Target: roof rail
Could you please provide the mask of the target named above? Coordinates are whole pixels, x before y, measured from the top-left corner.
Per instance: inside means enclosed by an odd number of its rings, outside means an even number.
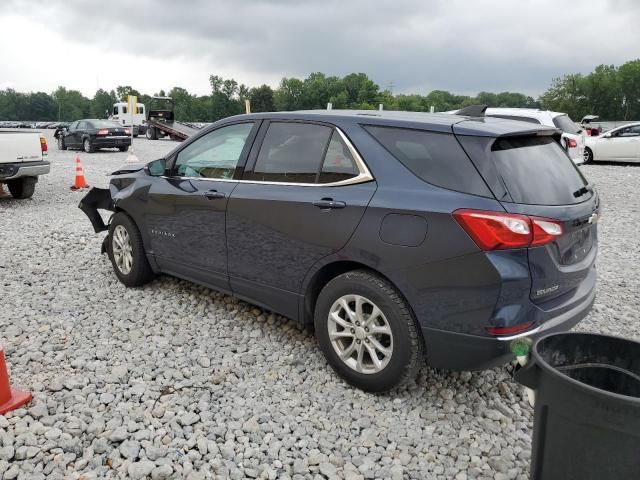
[[[459,110],[454,114],[458,115],[474,117],[485,117],[485,112],[489,105],[470,105]]]

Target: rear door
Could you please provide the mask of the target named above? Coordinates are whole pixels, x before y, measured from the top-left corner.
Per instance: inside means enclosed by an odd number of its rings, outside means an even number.
[[[259,146],[254,147],[242,181],[234,191],[229,202],[227,217],[228,264],[231,287],[234,293],[247,297],[291,318],[297,318],[303,280],[310,267],[320,259],[342,248],[355,230],[376,188],[364,163],[342,132],[332,126],[316,123],[273,121],[264,125],[258,138],[262,138]]]
[[[597,250],[597,224],[599,205],[599,197],[566,154],[550,136],[503,137],[496,139],[459,136],[460,141],[475,162],[489,162],[501,184],[502,192],[493,191],[507,212],[559,220],[562,226],[562,233],[550,244],[529,249],[528,255],[532,282],[531,299],[537,303],[548,301],[579,288],[591,275],[590,282],[595,280],[594,264]],[[484,160],[480,160],[472,144],[484,143]]]

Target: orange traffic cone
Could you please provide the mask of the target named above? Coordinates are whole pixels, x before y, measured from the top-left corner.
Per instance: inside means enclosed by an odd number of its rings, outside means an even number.
[[[5,361],[4,351],[0,345],[0,415],[3,415],[8,412],[16,409],[28,403],[32,398],[31,393],[22,391],[12,390],[10,385],[8,373]]]
[[[75,170],[76,168],[75,182],[73,186],[71,186],[71,190],[76,190],[90,187],[86,182],[84,175],[84,171],[78,154],[76,158],[76,165]]]

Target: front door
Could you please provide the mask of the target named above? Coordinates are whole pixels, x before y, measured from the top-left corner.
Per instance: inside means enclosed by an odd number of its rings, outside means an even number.
[[[76,147],[77,145],[76,135],[77,129],[79,122],[76,121],[70,124],[67,129],[63,131],[64,138],[64,142],[67,147]]]
[[[260,147],[253,150],[242,181],[232,193],[227,212],[227,239],[229,250],[228,264],[231,288],[234,293],[251,299],[290,318],[297,318],[299,301],[302,297],[302,283],[308,271],[318,260],[339,250],[345,245],[357,226],[377,186],[357,153],[340,132],[331,126],[298,122],[272,122],[263,127],[264,139]]]
[[[157,177],[151,186],[144,216],[152,253],[162,271],[229,291],[227,271],[227,254],[225,232],[225,218],[227,203],[237,183],[234,179],[237,170],[243,163],[250,146],[248,141],[257,125],[254,121],[223,126],[187,144],[177,153],[168,177]]]
[[[612,133],[611,137],[604,137],[600,140],[601,144],[600,153],[603,160],[611,159],[614,160],[631,160],[638,157],[640,150],[640,126],[633,126],[624,128]]]

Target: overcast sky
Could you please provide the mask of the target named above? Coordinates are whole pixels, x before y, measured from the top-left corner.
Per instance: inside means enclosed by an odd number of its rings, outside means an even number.
[[[90,1],[72,0],[0,0],[0,89],[10,87],[20,91],[52,91],[59,85],[79,90],[91,97],[98,87],[108,90],[126,84],[150,94],[179,85],[196,94],[209,94],[208,76],[213,73],[252,86],[266,83],[275,87],[283,76],[304,77],[317,70],[334,76],[363,71],[384,89],[392,85],[394,93],[425,93],[437,88],[470,95],[482,91],[518,91],[538,96],[549,86],[552,78],[567,73],[591,71],[596,64],[620,64],[640,56],[640,2],[633,0],[569,1],[557,0],[224,0],[220,1],[128,0]]]

